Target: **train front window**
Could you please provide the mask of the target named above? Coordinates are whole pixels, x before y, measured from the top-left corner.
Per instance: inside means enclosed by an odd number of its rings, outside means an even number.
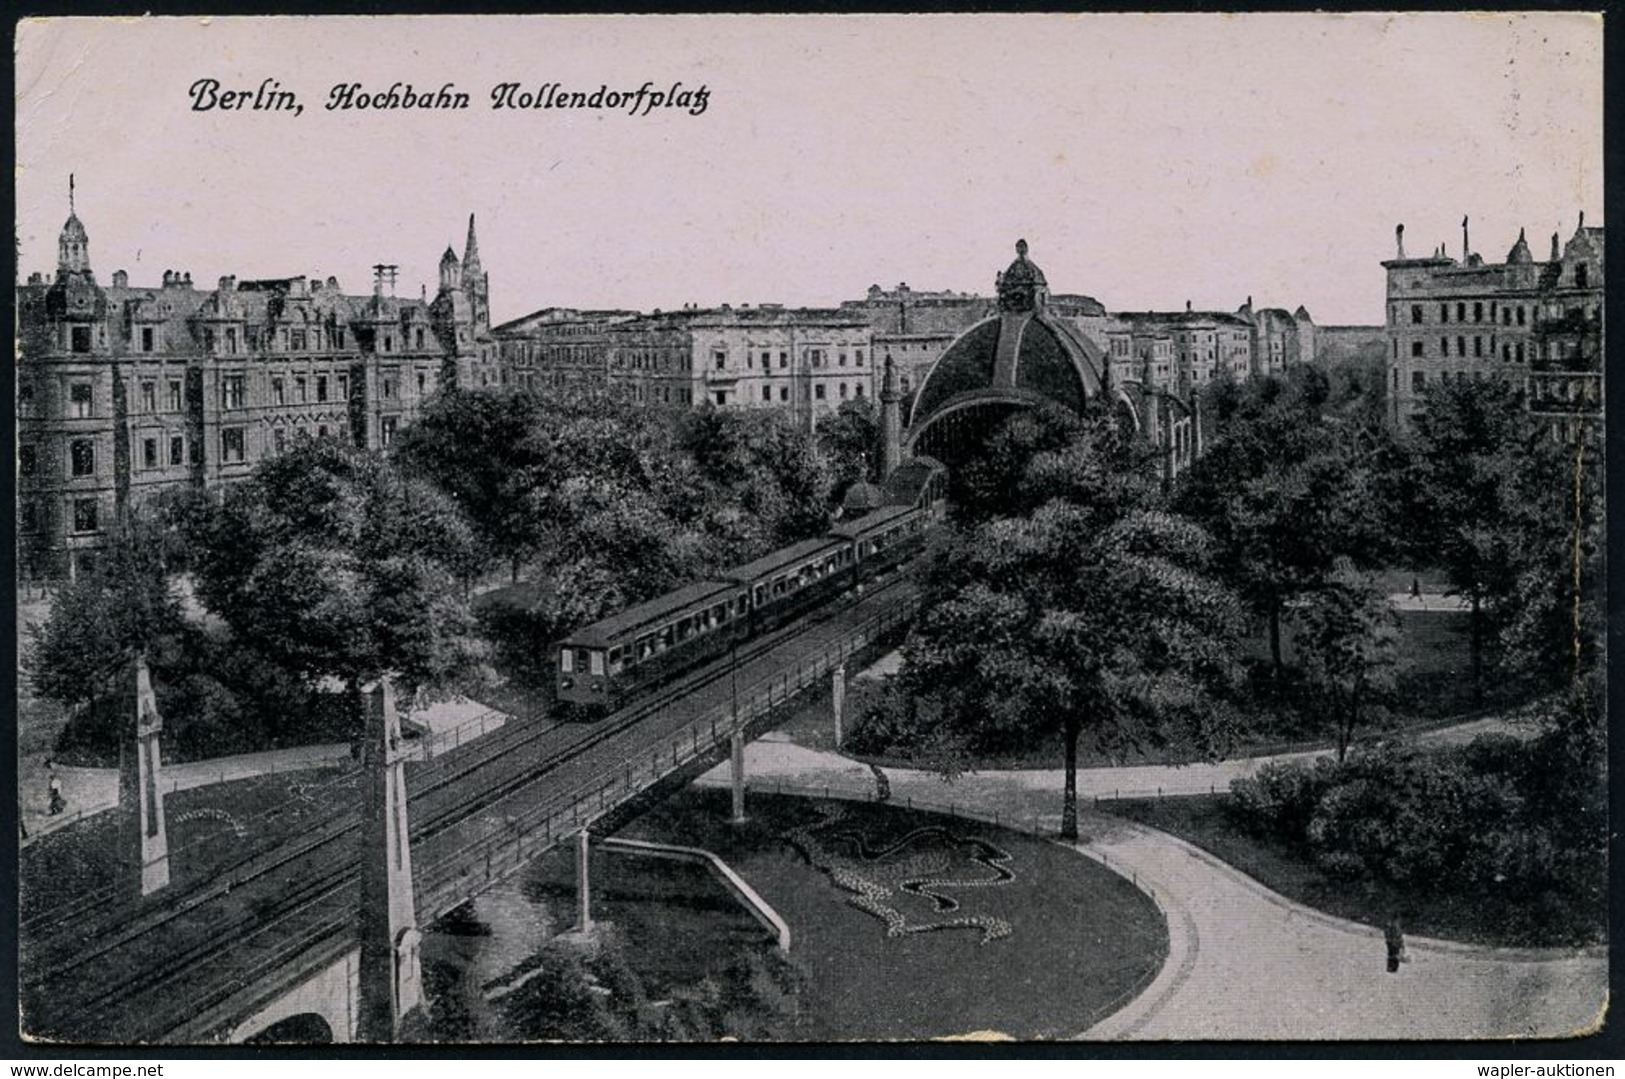
[[[560,650],[560,669],[562,673],[572,673],[574,668],[573,659],[573,649],[567,647]]]
[[[588,653],[590,674],[594,676],[602,676],[604,673],[604,652],[597,650],[593,650]]]
[[[612,675],[620,673],[624,667],[628,649],[623,646],[612,649],[609,654],[609,673]]]

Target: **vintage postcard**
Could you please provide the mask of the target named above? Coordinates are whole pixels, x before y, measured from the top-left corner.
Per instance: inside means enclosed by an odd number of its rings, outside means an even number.
[[[1608,999],[1602,437],[1604,262],[1601,15],[1552,11],[1484,14],[35,18],[16,34],[16,534],[20,1037],[36,1046],[621,1043],[1565,1039],[1601,1031]]]

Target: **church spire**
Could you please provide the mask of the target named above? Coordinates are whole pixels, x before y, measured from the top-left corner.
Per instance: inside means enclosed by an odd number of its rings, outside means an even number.
[[[475,223],[475,215],[470,213],[465,249],[462,262],[465,276],[479,273],[480,264]]]

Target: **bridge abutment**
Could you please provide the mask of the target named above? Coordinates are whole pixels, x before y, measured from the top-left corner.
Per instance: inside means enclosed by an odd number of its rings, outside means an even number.
[[[384,1043],[398,1038],[404,1022],[423,1005],[420,954],[421,935],[416,920],[404,769],[407,754],[401,739],[393,686],[386,677],[366,689],[366,731],[363,749],[364,789],[360,926],[358,1039]]]
[[[170,884],[170,864],[162,787],[160,738],[162,719],[157,707],[148,664],[144,656],[137,659],[134,672],[135,741],[133,759],[121,747],[119,785],[120,811],[126,815],[125,858],[136,859],[131,874],[133,886],[138,886],[140,895],[147,896],[163,889]]]

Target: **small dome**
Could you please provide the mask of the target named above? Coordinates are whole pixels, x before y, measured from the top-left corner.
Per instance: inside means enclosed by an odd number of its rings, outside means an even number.
[[[1533,261],[1531,252],[1527,244],[1524,230],[1520,229],[1519,237],[1507,255],[1506,263],[1520,265],[1531,264]]]
[[[85,242],[88,238],[85,228],[75,214],[70,214],[62,229],[61,240]]]
[[[1000,279],[1007,285],[1027,284],[1044,286],[1048,284],[1042,270],[1027,258],[1028,246],[1026,240],[1022,239],[1016,243],[1017,258],[1011,263]]]
[[[847,519],[862,516],[886,504],[886,494],[881,488],[860,478],[848,488],[842,500],[842,516]]]

